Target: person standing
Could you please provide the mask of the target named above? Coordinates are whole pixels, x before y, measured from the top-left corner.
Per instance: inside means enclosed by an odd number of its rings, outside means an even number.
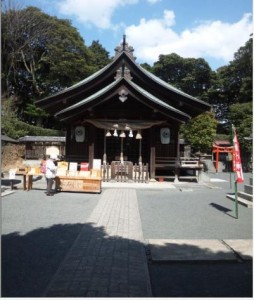
[[[47,190],[46,195],[49,196],[53,196],[52,189],[53,184],[55,176],[56,176],[56,170],[57,168],[54,162],[50,156],[48,156],[46,163],[46,173],[45,173],[47,184]]]

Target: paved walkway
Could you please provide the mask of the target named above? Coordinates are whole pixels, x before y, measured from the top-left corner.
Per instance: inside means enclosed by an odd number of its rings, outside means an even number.
[[[151,257],[153,261],[222,261],[236,261],[252,260],[253,256],[253,248],[251,239],[227,239],[223,240],[211,239],[184,239],[149,239],[148,242],[149,248],[151,252]]]
[[[24,279],[20,275],[23,270],[22,251],[27,239],[31,238],[38,249],[43,248],[54,234],[55,225],[59,226],[72,225],[79,226],[79,234],[74,243],[69,243],[54,269],[59,266],[56,272],[52,271],[46,279],[52,279],[46,289],[47,280],[36,295],[50,297],[152,297],[147,261],[149,257],[154,263],[163,261],[228,260],[243,261],[252,259],[252,242],[249,230],[252,224],[247,208],[240,208],[240,218],[236,220],[224,215],[229,210],[225,202],[225,189],[221,187],[230,185],[219,177],[219,173],[215,179],[218,185],[185,183],[173,184],[168,182],[143,184],[108,184],[104,186],[102,194],[60,193],[52,197],[46,197],[44,193],[45,187],[45,179],[34,180],[34,189],[29,192],[22,191],[22,181],[17,189],[4,201],[6,234],[9,249],[18,249],[13,257],[20,257],[16,271],[11,270],[6,278],[15,286],[18,281],[22,286]],[[217,226],[212,226],[211,230],[203,229],[204,224],[215,225],[215,221],[226,229],[221,236],[217,231]],[[35,274],[39,272],[28,257],[27,261],[33,270]],[[36,280],[41,281],[39,276],[31,283],[26,283],[32,291],[31,285],[36,287]],[[29,256],[34,254],[37,260],[44,256],[36,257],[32,249],[27,248]],[[233,236],[227,231],[229,226],[236,229]],[[57,252],[62,241],[56,237]],[[29,267],[25,277],[31,278],[31,271]],[[5,259],[10,262],[13,258],[5,255]],[[203,232],[199,237],[196,233],[202,228]],[[185,222],[193,214],[193,220]],[[249,234],[241,234],[246,228]],[[162,274],[156,285],[161,280],[165,279]],[[36,233],[40,235],[40,239],[35,239]],[[142,231],[140,213],[142,218],[143,233]],[[9,238],[16,243],[12,245]],[[43,234],[47,237],[40,240]],[[54,252],[49,250],[51,257]],[[22,278],[17,281],[16,276]],[[144,244],[144,236],[147,240]]]
[[[135,189],[108,189],[104,193],[93,211],[66,257],[53,278],[46,291],[44,296],[51,297],[71,297],[75,296],[84,297],[151,297],[152,295],[146,257],[140,218],[136,193]]]

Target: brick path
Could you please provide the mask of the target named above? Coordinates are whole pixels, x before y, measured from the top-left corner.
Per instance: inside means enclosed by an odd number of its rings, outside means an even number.
[[[136,193],[135,189],[108,189],[103,192],[102,196],[94,210],[91,214],[78,237],[53,278],[43,296],[50,297],[152,297],[152,295],[146,257],[137,199]]]

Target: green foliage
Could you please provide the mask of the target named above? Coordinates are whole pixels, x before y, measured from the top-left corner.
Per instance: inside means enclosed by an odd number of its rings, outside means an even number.
[[[249,102],[253,102],[253,89],[252,85],[253,79],[252,69],[253,67],[253,42],[251,37],[243,47],[242,47],[235,53],[233,62],[232,60],[229,65],[219,68],[213,79],[212,85],[208,92],[209,99],[209,103],[213,105],[215,113],[217,118],[222,124],[227,133],[228,133],[230,129],[229,116],[229,108],[232,104]]]
[[[15,139],[26,134],[26,131],[22,128],[17,125],[19,121],[16,114],[15,105],[15,99],[13,98],[9,98],[7,99],[3,99],[1,104],[1,125],[2,125],[1,129],[1,133],[8,135],[10,137]]]
[[[199,151],[205,153],[210,151],[216,135],[217,122],[214,116],[211,112],[205,112],[192,119],[187,123],[181,126],[180,131],[183,135],[185,139],[191,146],[193,152]]]
[[[34,126],[26,123],[19,120],[16,114],[15,105],[15,100],[13,99],[4,99],[4,100],[2,104],[2,118],[1,116],[2,129],[1,127],[2,132],[12,138],[17,139],[20,137],[28,135],[37,136],[60,136],[64,135],[64,132],[62,131],[50,129],[46,129],[38,126]]]
[[[91,61],[92,65],[96,67],[95,71],[99,70],[106,66],[106,65],[110,63],[111,59],[109,57],[109,52],[105,50],[101,44],[100,45],[99,41],[93,41],[91,45],[90,47],[89,45],[89,50],[91,51],[92,55]]]
[[[177,88],[191,95],[199,98],[207,102],[207,89],[209,88],[212,74],[211,68],[205,60],[201,58],[196,59],[192,58],[183,58],[178,55],[174,53],[172,54],[164,55],[160,55],[159,60],[154,64],[153,69],[153,73],[160,78],[165,81],[171,84]]]
[[[147,63],[143,63],[139,65],[148,71],[152,73],[153,73],[153,67]]]
[[[216,138],[214,139],[221,141],[229,141],[230,143],[230,135],[226,134],[216,134]]]
[[[2,92],[8,96],[14,95],[17,99],[18,115],[27,122],[35,122],[37,119],[33,118],[35,111],[33,107],[34,100],[44,97],[57,92],[85,78],[94,72],[95,68],[92,64],[92,54],[86,46],[81,36],[68,20],[63,20],[47,15],[37,8],[33,7],[29,7],[25,9],[8,9],[2,12],[2,83]],[[42,117],[38,119],[43,122],[47,122],[47,118],[44,111],[37,110],[36,115]]]
[[[241,146],[242,151],[247,151],[245,152],[251,153],[252,151],[252,141],[249,141],[244,138],[251,136],[250,135],[252,134],[253,122],[253,111],[252,104],[253,103],[250,102],[246,103],[240,103],[234,104],[230,106],[229,113],[230,123],[234,125],[235,126],[239,142]]]
[[[93,41],[90,47],[86,46],[84,41],[76,29],[72,26],[70,21],[50,16],[35,7],[28,7],[24,9],[10,8],[2,9],[1,21],[2,71],[1,77],[2,89],[2,94],[13,102],[9,111],[2,116],[4,131],[10,136],[15,138],[33,132],[34,127],[28,128],[26,123],[35,124],[49,128],[61,128],[52,116],[48,116],[44,111],[35,107],[34,100],[53,94],[80,81],[106,65],[110,62],[109,54],[98,41]],[[233,122],[239,132],[239,139],[246,149],[250,152],[250,143],[243,139],[251,134],[252,122],[252,110],[244,108],[247,101],[251,105],[253,98],[253,42],[251,37],[235,54],[233,61],[214,72],[203,58],[184,58],[174,53],[160,56],[158,61],[152,66],[146,63],[142,64],[143,67],[170,84],[191,95],[208,102],[213,106],[213,110],[219,123],[217,129],[219,133],[229,134],[230,124]],[[203,120],[199,120],[201,128],[200,132],[193,130],[193,139],[188,133],[188,125],[184,126],[184,131],[190,142],[200,151],[202,146],[198,144],[198,138],[194,139],[195,136],[201,134],[200,142],[204,139],[205,127]],[[207,128],[210,139],[213,135],[212,126]],[[199,129],[194,118],[192,127]],[[208,147],[209,141],[201,142]],[[210,118],[206,121],[213,124]],[[237,106],[238,102],[244,105]],[[25,123],[19,123],[22,119]]]

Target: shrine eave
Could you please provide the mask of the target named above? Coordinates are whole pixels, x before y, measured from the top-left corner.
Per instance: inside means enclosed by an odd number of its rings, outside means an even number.
[[[128,95],[128,96],[133,98],[140,102],[144,105],[150,108],[159,112],[169,118],[181,123],[188,121],[191,117],[187,114],[175,108],[164,102],[130,80],[124,78],[120,78],[107,86],[86,98],[60,111],[55,114],[56,117],[63,121],[67,121],[70,119],[77,118],[81,116],[87,111],[93,109],[97,106],[109,100],[113,97],[119,97],[119,92],[123,87]],[[130,102],[130,99],[125,100]]]
[[[192,117],[204,111],[210,110],[211,106],[207,103],[189,95],[177,89],[176,88],[160,79],[140,66],[124,51],[114,57],[112,62],[100,70],[83,80],[51,96],[36,101],[36,105],[44,109],[48,112],[53,115],[59,112],[59,110],[63,110],[78,103],[84,99],[88,99],[89,97],[93,97],[96,91],[100,91],[109,86],[115,81],[115,76],[118,69],[127,67],[130,71],[133,78],[132,83],[137,84],[145,90],[150,94],[164,102],[172,107],[179,108],[182,112],[186,113]]]

